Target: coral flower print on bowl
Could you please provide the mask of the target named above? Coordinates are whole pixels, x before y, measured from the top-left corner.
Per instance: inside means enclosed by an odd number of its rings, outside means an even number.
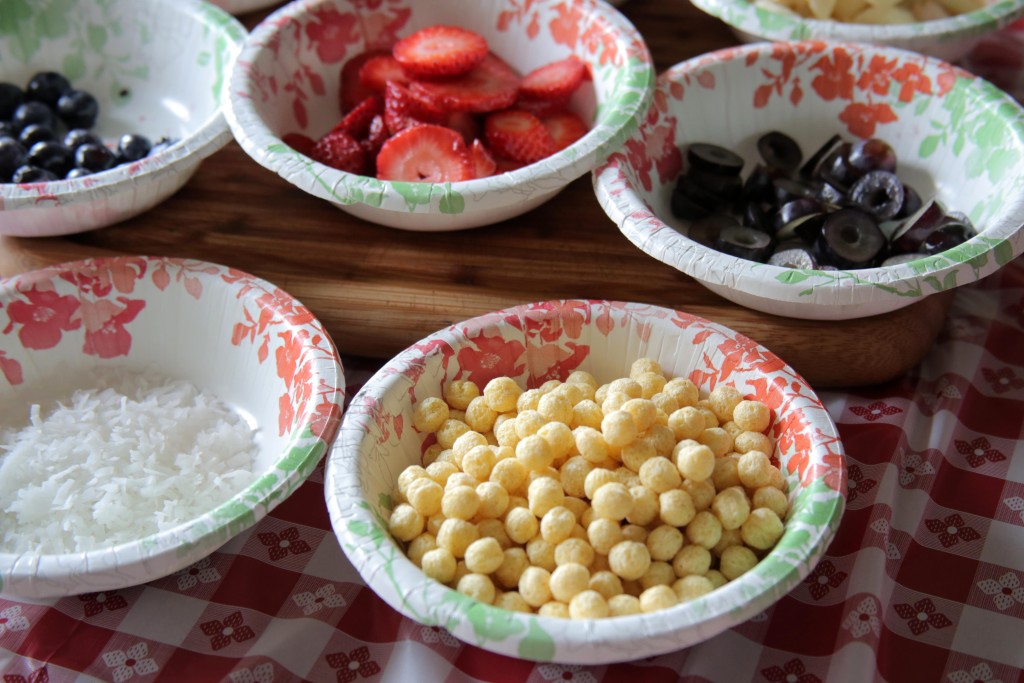
[[[603,209],[632,243],[647,254],[691,276],[715,292],[739,304],[770,313],[808,319],[851,319],[892,311],[926,297],[984,278],[1024,252],[1024,108],[986,81],[942,61],[899,50],[862,44],[809,41],[794,43],[765,43],[717,51],[676,64],[659,76],[651,106],[639,129],[593,175],[595,191]],[[690,223],[672,214],[672,195],[680,172],[685,170],[682,150],[698,141],[726,147],[743,158],[745,179],[761,160],[756,140],[773,129],[789,135],[798,143],[806,160],[836,134],[848,142],[877,137],[891,144],[899,161],[899,177],[928,200],[937,199],[942,206],[968,215],[979,234],[955,247],[900,264],[848,270],[781,267],[738,258],[713,249],[688,236]]]
[[[543,678],[584,680],[589,674],[578,666],[636,659],[681,649],[758,615],[814,572],[843,515],[847,476],[844,452],[834,423],[810,386],[769,350],[723,326],[686,313],[653,306],[616,301],[570,300],[541,302],[490,313],[455,324],[412,345],[382,367],[349,403],[339,437],[329,452],[324,489],[333,528],[346,555],[371,589],[399,612],[423,625],[489,651],[533,661],[559,664],[537,669]],[[479,389],[498,376],[512,377],[521,389],[536,388],[552,380],[564,381],[575,370],[589,371],[600,383],[628,375],[632,362],[647,355],[658,361],[667,376],[688,378],[706,391],[724,384],[769,405],[772,416],[773,457],[787,477],[791,506],[786,532],[775,549],[744,576],[682,607],[657,613],[583,622],[511,612],[481,603],[428,578],[406,556],[387,531],[396,477],[409,465],[423,464],[424,436],[414,426],[416,403],[439,396],[452,381],[471,380]],[[816,574],[837,587],[846,577],[829,563]]]
[[[125,256],[54,265],[0,282],[0,431],[27,423],[32,404],[45,405],[71,395],[74,390],[92,388],[108,374],[146,372],[154,376],[186,381],[235,408],[256,433],[256,454],[249,484],[241,484],[237,493],[211,509],[197,511],[192,519],[170,520],[165,530],[116,547],[102,547],[82,553],[19,555],[0,551],[0,593],[31,598],[84,594],[86,609],[113,609],[120,598],[110,591],[152,580],[186,569],[256,522],[294,491],[312,472],[338,431],[344,399],[344,374],[337,351],[321,325],[303,305],[273,285],[242,271],[197,260],[135,256]],[[207,562],[177,577],[182,590],[220,577]],[[299,553],[304,542],[296,540],[286,552]]]

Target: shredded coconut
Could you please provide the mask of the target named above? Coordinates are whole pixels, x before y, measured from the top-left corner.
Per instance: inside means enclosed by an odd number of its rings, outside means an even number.
[[[70,398],[47,407],[32,404],[28,425],[0,431],[0,551],[55,553],[81,552],[137,540],[200,516],[236,494],[253,481],[256,452],[255,433],[237,411],[187,381],[173,380],[144,373],[117,373],[92,389],[74,391]]]

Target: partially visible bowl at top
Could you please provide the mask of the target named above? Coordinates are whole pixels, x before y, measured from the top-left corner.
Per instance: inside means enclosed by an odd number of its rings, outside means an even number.
[[[107,226],[146,211],[171,195],[187,182],[202,161],[232,139],[221,111],[221,91],[246,32],[229,14],[201,0],[75,0],[71,3],[40,5],[23,14],[4,12],[5,26],[0,32],[0,80],[24,87],[33,75],[46,70],[62,73],[74,88],[90,92],[99,103],[99,116],[92,130],[111,147],[126,133],[141,134],[154,143],[165,137],[178,142],[147,157],[96,174],[73,179],[25,184],[0,184],[0,234],[31,237],[69,234]],[[64,125],[56,133],[63,138]]]
[[[231,76],[226,111],[234,136],[250,156],[297,187],[361,219],[391,227],[423,231],[455,230],[491,224],[530,211],[555,195],[571,181],[593,169],[635,129],[649,101],[654,75],[651,57],[638,31],[615,9],[601,0],[519,3],[511,0],[471,3],[449,0],[363,3],[352,0],[307,0],[286,5],[254,29]],[[390,48],[396,41],[420,29],[437,24],[457,25],[484,36],[491,51],[522,75],[542,65],[574,55],[585,61],[592,79],[577,90],[570,105],[590,126],[589,132],[567,148],[533,164],[486,177],[450,183],[396,182],[340,171],[312,160],[284,142],[286,136],[298,133],[315,140],[333,128],[342,116],[339,106],[339,75],[345,62],[371,49]]]
[[[344,399],[344,372],[336,349],[316,318],[295,299],[268,282],[232,268],[195,260],[125,256],[61,264],[0,281],[0,558],[0,594],[20,598],[47,598],[123,588],[162,578],[202,558],[254,524],[289,496],[312,472],[337,433]],[[60,448],[35,448],[41,441]]]
[[[763,43],[718,51],[680,63],[659,76],[654,103],[639,131],[593,175],[598,201],[631,242],[649,255],[684,272],[727,299],[769,313],[807,319],[844,319],[864,317],[898,309],[932,294],[964,285],[989,275],[1024,251],[1024,108],[982,79],[935,59],[884,46],[811,41],[800,43]],[[734,151],[744,160],[744,179],[761,159],[756,146],[760,136],[774,130],[789,134],[801,146],[805,160],[835,134],[849,141],[878,137],[895,148],[899,180],[914,187],[925,202],[934,198],[948,211],[964,212],[979,233],[959,246],[902,264],[841,270],[812,267],[786,268],[728,255],[688,237],[689,222],[674,216],[670,204],[677,178],[684,169],[683,152],[693,142],[713,143]]]
[[[1024,0],[992,0],[983,8],[957,15],[936,19],[906,23],[880,24],[853,23],[832,19],[809,18],[787,10],[781,4],[773,6],[746,0],[690,0],[696,7],[728,24],[738,38],[746,42],[822,40],[869,43],[906,49],[951,61],[961,58],[984,36],[1005,26],[1024,15]]]

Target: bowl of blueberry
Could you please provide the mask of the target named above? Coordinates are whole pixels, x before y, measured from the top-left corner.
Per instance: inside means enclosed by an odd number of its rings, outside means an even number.
[[[731,301],[764,312],[805,319],[850,319],[885,313],[989,275],[1024,251],[1024,108],[984,80],[941,61],[892,47],[816,42],[756,44],[709,53],[674,66],[659,77],[654,105],[640,129],[592,175],[596,194],[605,211],[634,246],[685,273]]]
[[[70,5],[54,5],[11,16],[0,34],[0,234],[26,237],[71,234],[110,225],[145,211],[180,189],[204,159],[232,139],[221,110],[220,90],[245,36],[245,29],[224,11],[200,0],[77,0]],[[75,15],[75,22],[67,21],[65,15]]]
[[[598,0],[525,4],[508,0],[479,3],[449,0],[366,3],[353,0],[315,0],[285,5],[254,28],[232,72],[225,114],[239,144],[254,160],[304,191],[368,222],[407,230],[447,231],[488,225],[524,213],[550,199],[573,180],[588,173],[635,130],[650,99],[655,75],[651,56],[640,34],[615,8]]]

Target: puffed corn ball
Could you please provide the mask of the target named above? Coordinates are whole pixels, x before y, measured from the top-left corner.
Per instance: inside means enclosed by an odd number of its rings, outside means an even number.
[[[640,358],[631,365],[629,375],[601,384],[589,372],[575,371],[562,382],[551,380],[525,391],[510,377],[496,377],[482,386],[467,380],[450,381],[442,390],[443,398],[429,397],[416,402],[412,426],[425,437],[433,433],[436,442],[424,451],[422,463],[402,470],[395,486],[389,531],[424,574],[472,598],[505,609],[561,618],[588,619],[644,613],[668,608],[703,595],[749,571],[781,537],[789,505],[784,475],[770,462],[775,443],[766,433],[773,419],[768,405],[744,397],[735,387],[719,384],[702,398],[699,387],[687,378],[667,378],[657,360]]]

